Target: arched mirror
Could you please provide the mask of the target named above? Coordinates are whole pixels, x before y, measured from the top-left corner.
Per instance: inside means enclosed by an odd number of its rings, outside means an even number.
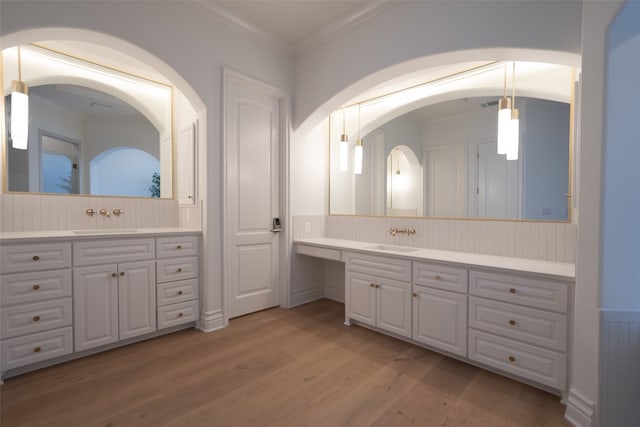
[[[7,166],[5,172],[5,191],[23,192],[172,198],[172,88],[167,85],[119,71],[36,45],[8,48],[3,51],[6,132],[5,139]],[[16,147],[12,133],[11,85],[16,79],[28,84],[28,135],[26,147]]]

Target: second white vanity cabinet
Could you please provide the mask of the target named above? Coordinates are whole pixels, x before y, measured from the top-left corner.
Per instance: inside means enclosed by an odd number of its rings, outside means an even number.
[[[155,238],[138,238],[132,239],[96,240],[73,242],[74,271],[73,284],[74,318],[74,347],[76,352],[93,348],[156,331],[155,268]]]
[[[413,262],[413,340],[458,355],[467,357],[467,298],[468,276],[466,270],[427,263]]]
[[[405,337],[411,337],[412,329],[411,262],[392,258],[346,253],[345,257],[346,267],[346,290],[345,301],[346,317]]]

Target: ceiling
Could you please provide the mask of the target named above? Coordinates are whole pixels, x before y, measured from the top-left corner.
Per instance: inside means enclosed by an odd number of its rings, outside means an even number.
[[[220,1],[202,0],[197,2],[224,19],[264,39],[269,38],[289,50],[298,53],[308,47],[317,44],[350,27],[365,20],[392,5],[397,0],[232,0]]]

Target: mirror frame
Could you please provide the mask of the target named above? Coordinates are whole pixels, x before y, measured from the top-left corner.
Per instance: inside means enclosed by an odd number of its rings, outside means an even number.
[[[398,94],[405,90],[439,81],[462,74],[469,70],[465,70],[440,77],[404,88],[381,93],[373,89],[371,97],[358,100],[351,100],[329,114],[327,131],[328,159],[327,173],[328,185],[328,216],[375,218],[392,218],[421,220],[425,219],[438,220],[483,221],[523,222],[540,223],[557,223],[562,224],[573,223],[573,210],[577,207],[574,193],[575,183],[574,165],[576,117],[575,113],[576,91],[576,79],[577,73],[575,67],[569,67],[571,77],[569,91],[569,124],[567,186],[566,202],[567,206],[567,220],[522,219],[516,218],[468,217],[409,216],[369,215],[338,213],[332,213],[331,208],[332,193],[331,176],[331,158],[332,148],[331,139],[333,131],[332,124],[332,118],[337,112],[351,108],[356,108],[360,105],[373,101],[383,99],[388,96]],[[492,61],[478,67],[474,67],[470,69],[472,71],[496,64],[500,61]],[[341,122],[338,118],[336,125]]]
[[[174,86],[170,84],[159,81],[130,72],[73,54],[45,46],[42,41],[37,43],[30,43],[26,46],[50,52],[50,54],[65,57],[74,66],[79,62],[96,72],[107,70],[110,74],[124,76],[136,80],[166,87],[169,95],[169,104],[168,108],[169,144],[171,179],[171,194],[159,197],[150,197],[118,195],[84,194],[67,194],[40,192],[18,191],[8,191],[8,133],[6,128],[5,103],[1,102],[0,109],[1,120],[0,129],[2,136],[0,145],[2,160],[2,194],[9,194],[47,196],[93,197],[112,198],[121,198],[147,200],[174,200],[176,196],[176,151],[174,113]],[[0,84],[3,89],[3,100],[6,95],[4,91],[5,86],[4,57],[2,53],[6,49],[15,48],[19,46],[4,47],[0,52]],[[128,101],[116,96],[118,98],[131,105]],[[139,112],[138,108],[134,107]]]

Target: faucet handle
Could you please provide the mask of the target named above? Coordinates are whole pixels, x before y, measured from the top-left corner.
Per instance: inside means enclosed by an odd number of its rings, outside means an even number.
[[[103,208],[104,209],[100,209],[99,213],[101,213],[99,214],[107,217],[110,217],[110,214],[108,210]]]
[[[85,210],[86,215],[91,216],[91,217],[95,214],[97,213],[94,209],[90,208],[89,208]]]
[[[410,228],[407,230],[407,234],[410,235],[414,235],[416,234],[416,230],[414,228]]]
[[[398,230],[396,229],[398,228],[392,227],[389,229],[389,233],[391,236],[395,236]]]
[[[115,216],[119,216],[124,214],[124,212],[119,209],[114,209],[112,212],[113,215]]]

